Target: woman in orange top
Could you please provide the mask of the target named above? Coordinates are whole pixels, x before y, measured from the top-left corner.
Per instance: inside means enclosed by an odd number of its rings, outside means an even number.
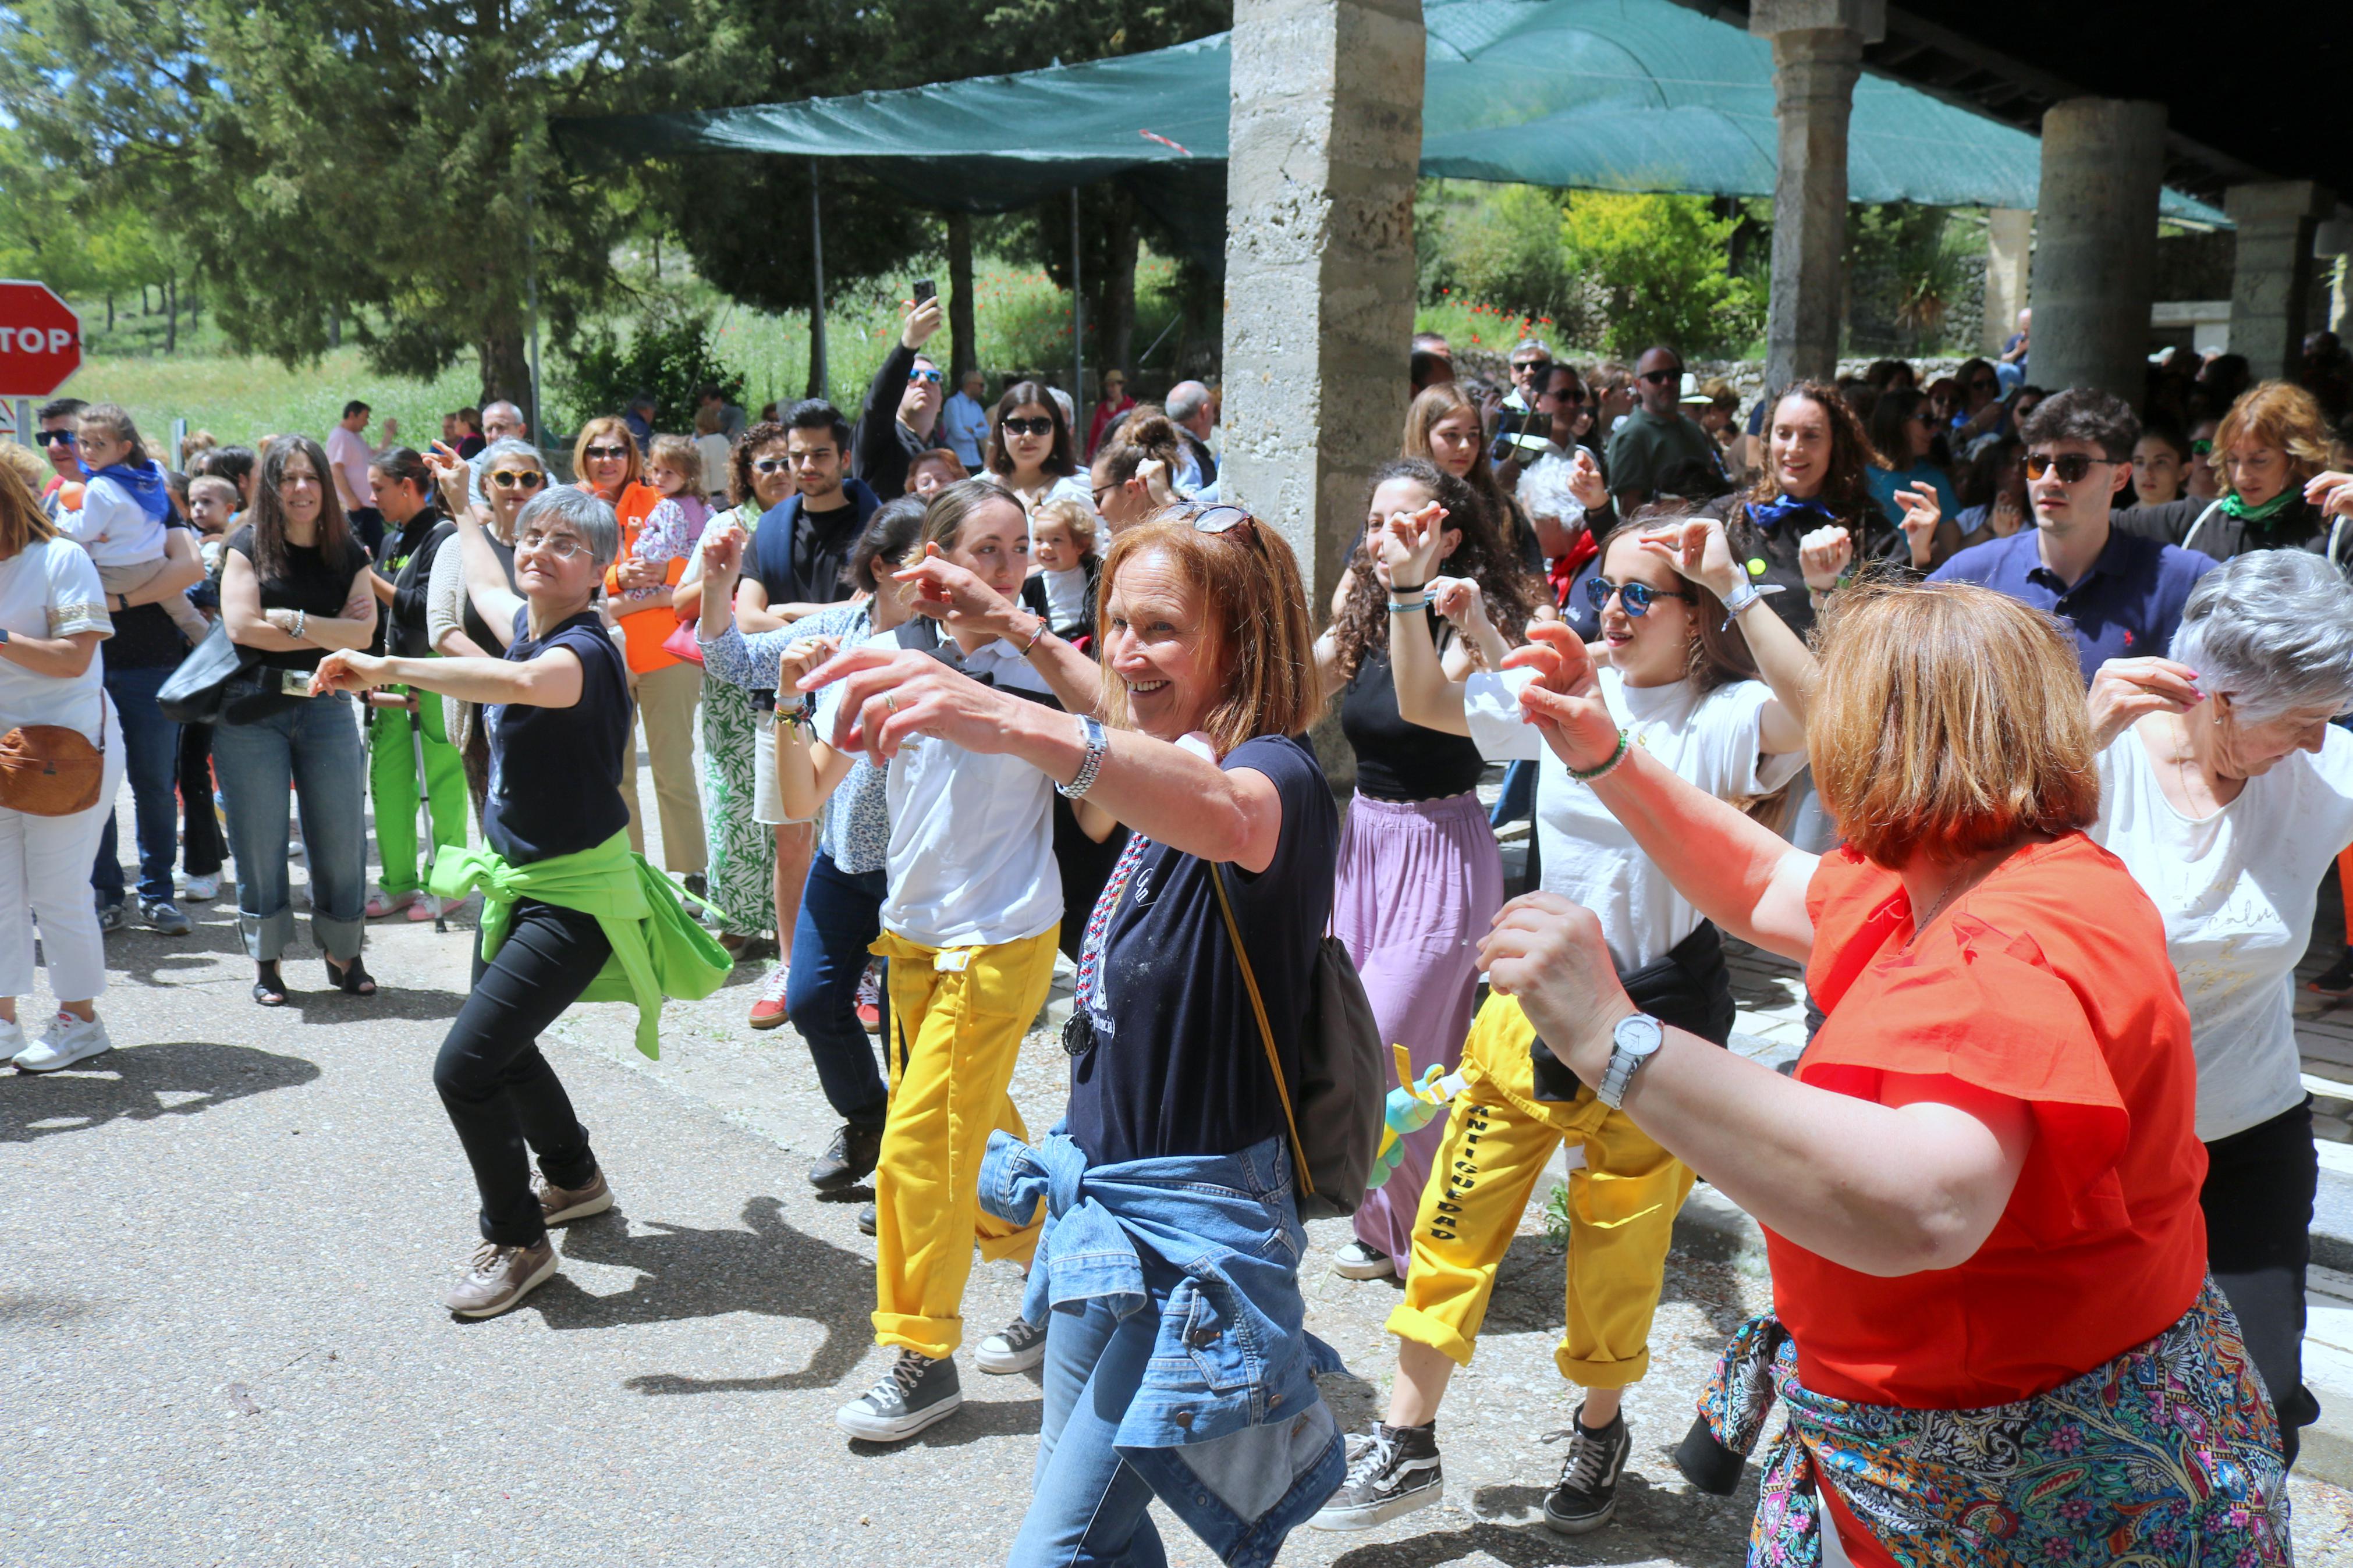
[[[2097,777],[2071,639],[2048,617],[1988,590],[1945,584],[1849,590],[1825,636],[1809,740],[1816,782],[1849,842],[1825,858],[1804,854],[1630,747],[1597,694],[1589,660],[1572,633],[1538,625],[1513,662],[1541,669],[1523,710],[1702,913],[1749,942],[1802,961],[1827,1020],[1789,1079],[1639,1016],[1618,984],[1594,916],[1550,894],[1507,905],[1482,952],[1496,991],[1516,996],[1556,1056],[1765,1226],[1777,1310],[1736,1335],[1677,1460],[1697,1485],[1728,1494],[1777,1395],[1790,1417],[1763,1474],[1751,1563],[1820,1562],[1822,1501],[1852,1563],[2286,1562],[2289,1546],[2278,1430],[2226,1303],[2207,1281],[2189,1027],[2156,910],[2119,860],[2083,836],[2097,811]]]
[[[586,421],[577,437],[573,458],[577,487],[612,504],[622,529],[622,552],[604,575],[607,609],[623,633],[638,721],[643,728],[662,830],[662,860],[666,870],[689,879],[690,890],[701,894],[707,851],[693,750],[696,706],[702,695],[702,667],[666,653],[661,645],[679,626],[670,591],[685,571],[684,557],[659,563],[638,560],[636,549],[649,517],[664,498],[659,490],[643,480],[643,458],[622,418],[608,415]],[[636,745],[626,746],[622,788],[629,807],[628,836],[633,851],[643,853],[643,833],[636,775]]]

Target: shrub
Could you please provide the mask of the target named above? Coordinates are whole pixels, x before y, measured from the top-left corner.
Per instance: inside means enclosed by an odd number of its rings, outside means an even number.
[[[711,341],[710,315],[658,303],[625,341],[611,325],[584,329],[553,387],[557,405],[574,426],[593,416],[622,413],[632,397],[647,393],[656,400],[655,428],[681,433],[692,430],[697,389],[706,383],[716,384],[729,401],[741,401],[745,376],[722,363]]]
[[[1765,301],[1753,283],[1730,275],[1725,250],[1736,220],[1715,217],[1704,197],[1578,191],[1570,195],[1558,221],[1558,238],[1567,273],[1592,290],[1606,347],[1619,357],[1630,357],[1653,343],[1672,344],[1686,353],[1749,340],[1760,327]]]

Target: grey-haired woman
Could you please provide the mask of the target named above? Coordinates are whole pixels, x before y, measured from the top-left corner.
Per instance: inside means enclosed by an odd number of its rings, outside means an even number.
[[[2300,1355],[2308,1236],[2317,1179],[2310,1098],[2303,1088],[2292,1008],[2295,966],[2307,949],[2322,872],[2353,840],[2353,736],[2328,721],[2353,707],[2353,588],[2316,553],[2286,549],[2242,553],[2202,578],[2189,596],[2169,658],[2113,659],[2101,668],[2088,697],[2100,751],[2102,816],[2091,834],[2123,860],[2158,908],[2190,1018],[2198,1073],[2197,1131],[2210,1159],[2202,1191],[2211,1276],[2231,1302],[2277,1410],[2288,1462],[2318,1406],[2302,1383]]]

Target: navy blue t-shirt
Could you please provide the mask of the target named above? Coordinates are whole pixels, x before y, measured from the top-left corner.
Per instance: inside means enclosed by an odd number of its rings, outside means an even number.
[[[2082,671],[2087,684],[2107,658],[2168,656],[2189,588],[2218,563],[2205,554],[2112,529],[2108,542],[2085,575],[2071,587],[2042,563],[2036,529],[2025,526],[2013,534],[1960,551],[1930,574],[1930,581],[1960,581],[1980,584],[2068,621],[2077,642]]]
[[[1231,1153],[1286,1131],[1283,1109],[1205,861],[1155,843],[1145,850],[1109,927],[1105,942],[1103,1002],[1093,1047],[1073,1061],[1067,1129],[1094,1165],[1146,1158]],[[1315,956],[1329,914],[1336,867],[1338,816],[1328,783],[1313,752],[1296,739],[1263,737],[1246,742],[1222,760],[1225,770],[1252,769],[1271,779],[1282,797],[1282,823],[1276,855],[1266,871],[1253,876],[1230,864],[1221,869],[1290,1086],[1298,1090],[1300,1036],[1309,1010]]]
[[[501,703],[485,707],[490,753],[489,786],[482,815],[485,837],[492,849],[511,863],[522,864],[594,848],[628,826],[628,808],[619,792],[625,750],[632,737],[632,704],[624,657],[593,610],[568,618],[538,641],[528,637],[528,610],[519,609],[506,659],[524,662],[554,647],[572,650],[584,670],[580,700],[567,709]]]

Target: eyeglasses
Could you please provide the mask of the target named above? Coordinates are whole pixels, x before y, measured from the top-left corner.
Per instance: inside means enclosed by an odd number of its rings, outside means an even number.
[[[2040,479],[2055,468],[2060,481],[2069,484],[2080,483],[2094,465],[2112,466],[2114,460],[2092,458],[2079,453],[2054,455],[2029,452],[2024,460],[2025,473],[2030,479]]]
[[[1613,595],[1620,598],[1625,613],[1630,617],[1641,617],[1648,613],[1656,599],[1672,598],[1695,604],[1695,596],[1689,592],[1656,589],[1640,582],[1619,584],[1599,575],[1587,582],[1588,598],[1596,612],[1605,609]]]
[[[1549,362],[1542,359],[1533,359],[1523,362],[1515,362],[1511,366],[1511,372],[1514,376],[1527,375],[1549,369]]]
[[[617,445],[599,445],[586,447],[583,456],[589,459],[624,459],[629,455],[630,447]]]
[[[2189,445],[2190,453],[2198,457],[2210,457],[2213,450],[2215,442],[2209,438],[2191,439]]]
[[[944,384],[944,374],[936,369],[918,369],[912,372],[907,379],[911,384],[920,382],[926,382],[934,385]]]
[[[575,536],[534,531],[522,535],[516,542],[516,552],[543,552],[561,562],[568,563],[591,553],[588,546]]]
[[[789,469],[792,466],[791,458],[767,458],[754,460],[751,466],[754,472],[762,475],[770,475]]]
[[[1009,416],[1000,423],[1003,430],[1012,436],[1049,437],[1053,433],[1055,426],[1052,418],[1042,416],[1026,418]]]
[[[1196,532],[1219,535],[1252,526],[1257,521],[1251,513],[1238,506],[1220,503],[1191,508],[1184,514]]]
[[[1101,510],[1104,496],[1123,488],[1118,482],[1092,487],[1092,501],[1097,510]]]
[[[37,444],[45,447],[56,445],[73,445],[78,439],[72,431],[58,429],[37,432],[35,438]]]
[[[501,470],[491,472],[487,478],[493,486],[502,489],[535,489],[546,483],[546,475],[537,470]]]
[[[1680,366],[1640,374],[1639,380],[1651,384],[1663,384],[1670,382],[1679,382],[1684,373]]]

